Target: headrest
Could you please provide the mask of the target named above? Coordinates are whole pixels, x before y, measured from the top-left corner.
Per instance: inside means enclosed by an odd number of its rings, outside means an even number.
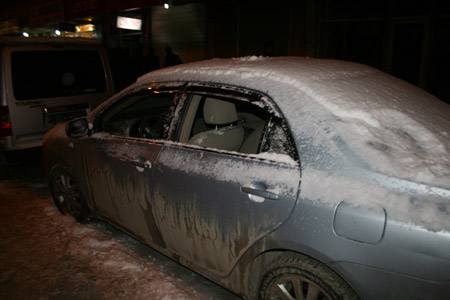
[[[229,102],[211,98],[206,98],[203,108],[204,119],[207,124],[220,125],[236,122],[238,118],[236,109],[235,104]]]

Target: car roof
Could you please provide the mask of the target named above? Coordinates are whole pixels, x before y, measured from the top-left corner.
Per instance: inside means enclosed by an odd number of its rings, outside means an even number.
[[[338,60],[297,57],[268,57],[253,56],[241,58],[216,59],[184,64],[151,72],[139,78],[136,85],[154,82],[175,81],[194,81],[233,85],[254,89],[268,94],[276,103],[286,118],[299,148],[306,148],[305,141],[311,141],[307,147],[326,148],[329,153],[340,159],[342,150],[336,141],[336,137],[361,159],[372,170],[412,180],[450,188],[450,105],[442,101],[413,85],[366,65]],[[313,166],[315,158],[299,152],[303,167]]]

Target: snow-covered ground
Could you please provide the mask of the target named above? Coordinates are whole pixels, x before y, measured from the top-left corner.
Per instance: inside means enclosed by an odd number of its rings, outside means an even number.
[[[77,223],[71,218],[60,214],[53,204],[49,192],[42,179],[33,178],[33,183],[26,180],[0,180],[0,299],[96,299],[165,299],[240,299],[210,282],[195,274],[108,225],[102,222],[96,222],[82,225]]]

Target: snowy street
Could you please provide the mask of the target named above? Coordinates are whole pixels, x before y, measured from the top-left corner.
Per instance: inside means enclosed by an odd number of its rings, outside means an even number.
[[[0,299],[66,299],[166,299],[241,299],[154,251],[107,224],[99,221],[82,225],[77,223],[71,218],[60,214],[53,203],[43,178],[42,171],[38,163],[32,163],[15,170],[8,180],[0,180]]]

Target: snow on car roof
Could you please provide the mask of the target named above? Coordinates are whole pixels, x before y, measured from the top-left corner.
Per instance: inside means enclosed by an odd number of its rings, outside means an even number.
[[[215,59],[185,64],[158,70],[145,75],[138,79],[138,84],[145,82],[180,81],[191,81],[214,82],[248,87],[264,92],[273,98],[287,119],[297,142],[307,135],[318,146],[328,147],[330,151],[336,151],[330,141],[336,133],[371,169],[385,174],[447,188],[450,188],[450,106],[422,90],[410,84],[371,67],[355,63],[336,60],[295,57],[277,57],[273,58],[252,56],[243,58],[223,59]],[[303,168],[307,168],[315,159],[300,153]]]

